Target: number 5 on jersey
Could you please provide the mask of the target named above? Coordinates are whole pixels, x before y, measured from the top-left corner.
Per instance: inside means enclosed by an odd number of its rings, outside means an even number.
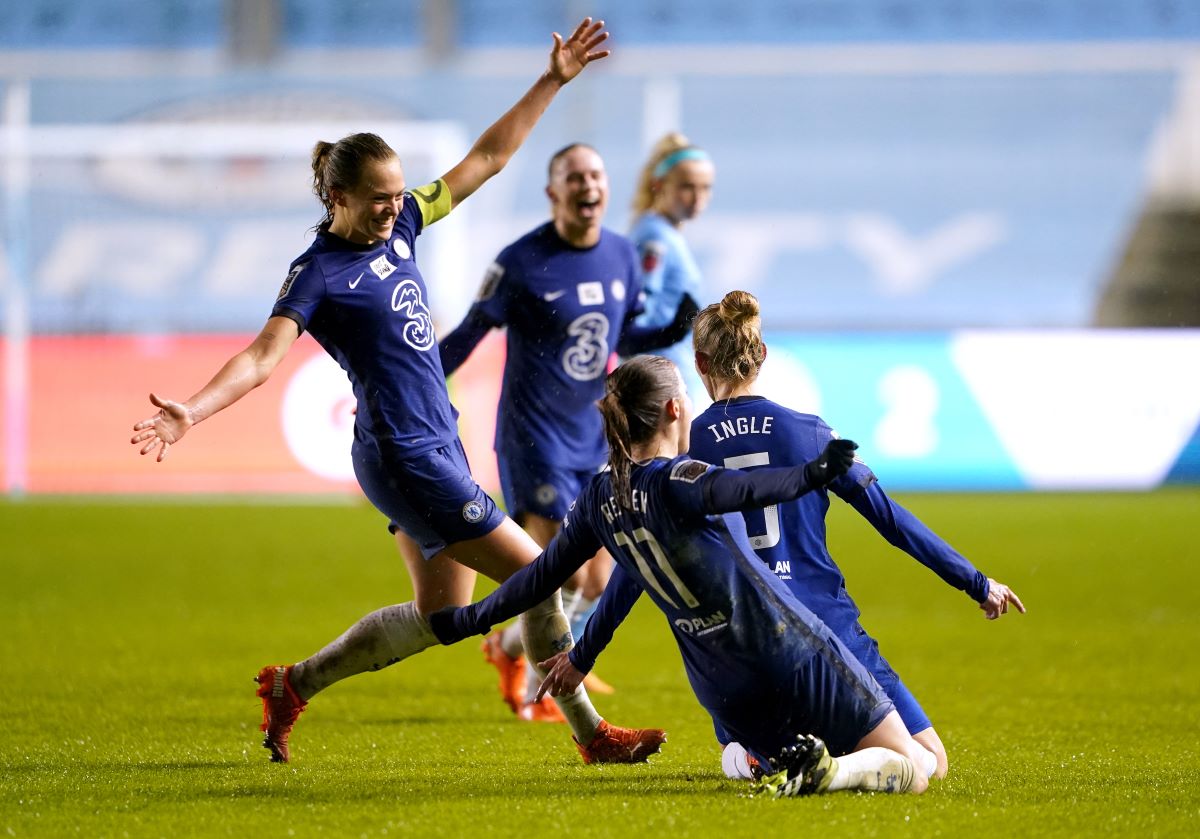
[[[765,533],[756,535],[748,534],[752,546],[756,551],[772,547],[779,543],[780,537],[779,515],[777,505],[771,505],[763,509],[765,521]],[[742,455],[728,457],[724,459],[724,465],[728,468],[735,468],[739,469],[755,466],[769,465],[769,452],[755,452]]]

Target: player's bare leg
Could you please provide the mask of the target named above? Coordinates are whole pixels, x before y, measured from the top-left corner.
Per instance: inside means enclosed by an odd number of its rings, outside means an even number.
[[[520,518],[520,524],[542,550],[549,545],[561,527],[561,522],[531,513],[525,513]]]

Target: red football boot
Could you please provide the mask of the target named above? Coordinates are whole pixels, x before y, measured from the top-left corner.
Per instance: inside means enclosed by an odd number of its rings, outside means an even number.
[[[666,738],[665,732],[660,729],[630,729],[614,726],[602,720],[597,728],[593,739],[585,746],[574,740],[585,764],[598,763],[630,763],[645,762],[651,754],[658,753]]]
[[[495,666],[499,674],[499,690],[506,703],[514,713],[519,713],[525,703],[526,687],[526,672],[524,656],[512,657],[505,652],[501,644],[501,632],[498,630],[486,636],[481,647],[486,661]]]
[[[289,762],[290,753],[288,741],[293,725],[308,703],[298,696],[290,684],[289,676],[293,666],[276,665],[264,667],[254,679],[259,685],[256,693],[263,701],[263,721],[259,729],[267,733],[262,745],[270,750],[272,762]]]

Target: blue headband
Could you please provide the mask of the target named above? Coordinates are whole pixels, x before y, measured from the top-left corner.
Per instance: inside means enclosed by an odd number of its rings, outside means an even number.
[[[663,158],[655,167],[653,173],[653,178],[657,180],[662,178],[678,163],[689,160],[709,161],[710,157],[704,150],[694,147],[687,147],[675,151]]]

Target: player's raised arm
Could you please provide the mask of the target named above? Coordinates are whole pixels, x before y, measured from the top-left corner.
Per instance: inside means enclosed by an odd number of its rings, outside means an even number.
[[[157,414],[135,424],[131,444],[141,446],[139,453],[144,456],[158,447],[156,461],[161,462],[166,456],[171,446],[182,438],[190,427],[234,403],[256,387],[265,382],[299,336],[299,329],[294,321],[286,317],[277,316],[269,319],[261,332],[247,348],[230,358],[204,387],[182,404],[150,393],[151,404],[160,409]]]
[[[558,33],[554,33],[548,68],[516,104],[481,135],[463,160],[443,176],[451,195],[451,207],[455,206],[473,193],[488,179],[500,172],[523,143],[560,88],[574,78],[590,63],[607,57],[611,51],[597,48],[609,37],[602,21],[594,21],[589,17],[584,19],[565,42]]]

